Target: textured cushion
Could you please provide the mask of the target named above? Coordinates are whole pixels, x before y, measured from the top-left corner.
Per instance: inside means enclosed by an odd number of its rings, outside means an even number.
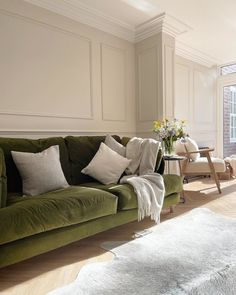
[[[12,158],[11,153],[12,150],[16,151],[25,152],[35,153],[40,152],[48,148],[53,145],[59,145],[60,149],[60,160],[64,174],[68,182],[71,183],[70,176],[69,159],[65,142],[62,137],[56,137],[40,139],[34,140],[35,139],[13,138],[6,138],[0,137],[0,147],[4,152],[5,161],[6,165],[7,185],[8,192],[22,192],[22,181],[20,175]]]
[[[119,154],[124,157],[126,156],[126,148],[121,144],[114,139],[111,135],[107,135],[105,139],[105,144],[110,148]]]
[[[1,148],[0,149],[0,208],[2,208],[6,206],[7,198],[7,187],[6,170],[5,163],[4,154]]]
[[[197,143],[192,139],[188,137],[186,139],[185,145],[187,149],[188,152],[191,152],[199,150]],[[194,154],[190,154],[190,158],[194,161],[200,158],[200,153],[192,153]]]
[[[30,196],[34,196],[51,191],[58,189],[65,188],[69,186],[66,180],[61,167],[60,161],[59,150],[59,146],[51,146],[51,147],[39,153],[34,153],[20,152],[12,151],[12,156],[15,163],[20,173],[22,179],[23,185],[23,193]]]
[[[94,157],[89,164],[89,165],[84,168],[81,172],[90,176],[104,184],[106,184],[117,183],[120,177],[130,163],[130,160],[127,159],[121,156],[106,145],[102,142],[99,149],[97,152]]]
[[[190,137],[186,137],[184,142],[183,142],[180,140],[178,140],[175,144],[175,153],[177,154],[186,153],[186,149],[189,152],[191,152],[199,150],[197,143],[192,139]],[[194,161],[198,159],[200,157],[200,153],[193,153],[195,154],[190,154],[190,158]]]
[[[195,161],[191,162],[188,162],[186,167],[185,170],[186,173],[208,173],[212,172],[210,170],[208,161],[206,157],[201,157]],[[224,172],[226,168],[225,163],[223,159],[211,157],[215,170],[217,173],[220,172]]]
[[[77,137],[71,136],[64,138],[68,148],[69,157],[71,165],[71,180],[73,185],[76,185],[87,182],[92,182],[95,180],[88,175],[81,173],[81,170],[88,165],[96,153],[100,146],[101,142],[105,142],[105,136],[81,136]],[[116,141],[120,142],[120,138],[117,136],[113,136],[116,140]]]
[[[117,210],[117,197],[107,192],[100,190],[82,187],[69,187],[66,189],[59,190],[35,197],[12,197],[8,202],[8,207],[1,209],[0,220],[0,244],[6,243],[29,236],[59,228],[88,221],[89,220],[113,214],[115,214]]]

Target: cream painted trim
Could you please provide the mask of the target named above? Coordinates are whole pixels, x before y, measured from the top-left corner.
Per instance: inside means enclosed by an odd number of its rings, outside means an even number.
[[[186,32],[193,29],[183,22],[172,16],[163,13],[135,27],[129,24],[102,12],[87,5],[86,5],[78,0],[57,1],[45,0],[24,0],[24,1],[43,8],[47,9],[51,11],[96,28],[131,42],[138,42],[162,31],[173,36],[176,36]]]
[[[147,51],[154,49],[156,60],[155,68],[156,78],[157,83],[156,84],[156,93],[157,97],[156,99],[158,104],[158,93],[159,89],[158,72],[158,68],[160,64],[159,59],[159,54],[158,50],[159,50],[156,46],[152,46],[147,48],[146,48],[138,52],[137,59],[138,63],[137,67],[138,75],[138,95],[137,112],[138,110],[137,118],[139,123],[149,122],[153,122],[153,120],[147,120],[141,119],[142,115],[141,114],[141,92],[142,86],[140,82],[141,82],[141,74],[142,70],[140,68],[140,63],[141,55]],[[155,109],[156,117],[158,117],[158,109],[157,111],[158,105]]]
[[[90,39],[68,30],[65,30],[57,26],[53,25],[27,17],[7,11],[0,9],[0,14],[1,14],[17,18],[27,22],[39,25],[48,29],[54,31],[65,34],[66,35],[70,35],[80,40],[88,42],[89,46],[89,57],[90,79],[90,116],[75,116],[60,114],[29,112],[20,112],[13,110],[7,110],[1,109],[0,111],[0,115],[11,115],[24,116],[43,117],[62,118],[79,119],[92,120],[94,116],[93,107],[93,91],[92,62],[92,42]]]
[[[30,112],[29,113],[25,112],[20,112],[12,110],[1,110],[0,113],[0,115],[9,116],[25,116],[36,117],[53,118],[62,118],[75,119],[92,120],[93,120],[93,117],[80,117],[67,115],[59,114],[53,114],[45,113],[45,114]]]
[[[175,37],[194,29],[190,27],[190,26],[170,15],[163,13],[135,27],[116,18],[112,17],[86,5],[78,0],[57,1],[47,0],[23,0],[26,2],[46,9],[74,20],[85,24],[131,42],[138,42],[156,34],[163,32]],[[176,50],[176,54],[201,64],[208,67],[218,64],[221,62],[212,57],[209,56],[204,53],[192,48],[187,45],[177,41]]]
[[[221,63],[221,61],[220,61],[214,57],[208,55],[203,52],[191,47],[184,43],[177,40],[175,45],[176,47],[175,53],[180,56],[189,60],[193,61],[209,68],[210,68]]]
[[[87,135],[100,134],[98,135],[115,134],[125,134],[129,135],[132,134],[136,134],[136,131],[127,131],[117,130],[113,131],[103,130],[98,131],[96,130],[42,130],[24,129],[17,130],[17,129],[12,130],[8,129],[0,129],[0,136],[5,135],[36,135],[43,134],[47,135],[56,134],[62,134],[71,135],[69,134]]]
[[[100,60],[101,78],[101,99],[102,115],[102,119],[103,121],[107,121],[126,122],[127,120],[127,103],[128,105],[127,96],[127,52],[125,49],[113,46],[103,43],[101,43],[100,46]],[[104,118],[104,111],[103,107],[104,107],[103,88],[103,72],[102,61],[103,63],[102,56],[102,51],[105,47],[113,50],[116,51],[122,52],[122,53],[124,57],[124,67],[125,73],[124,77],[125,97],[124,96],[125,102],[124,119],[120,120],[114,119],[108,119]]]
[[[161,32],[166,33],[174,37],[175,37],[188,31],[193,29],[191,27],[179,20],[174,17],[169,15],[165,13],[163,13],[135,27],[135,41],[136,43],[141,41],[147,38],[148,37],[152,36]]]
[[[54,1],[50,0],[24,0],[24,1],[32,4],[46,9],[56,13],[62,15],[79,22],[90,26],[129,41],[134,40],[135,32],[134,27],[127,23],[120,21],[120,20],[103,13],[96,9],[92,8],[77,0],[58,1],[58,0]]]

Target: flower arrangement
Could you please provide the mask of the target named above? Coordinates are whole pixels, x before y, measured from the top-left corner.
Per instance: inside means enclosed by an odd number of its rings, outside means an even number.
[[[154,121],[153,131],[156,133],[159,139],[162,143],[163,144],[164,152],[169,155],[173,153],[173,143],[179,139],[184,138],[186,135],[185,131],[184,133],[185,122],[184,120],[180,120],[174,119],[171,121],[167,119],[162,119],[164,120],[160,120]]]

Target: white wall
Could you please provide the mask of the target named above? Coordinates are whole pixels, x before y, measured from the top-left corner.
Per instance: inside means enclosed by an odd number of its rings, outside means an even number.
[[[217,147],[217,127],[216,114],[217,110],[216,87],[216,81],[217,71],[216,67],[208,68],[180,57],[176,55],[175,62],[175,117],[179,119],[183,119],[187,120],[187,130],[190,136],[196,140],[201,146]]]
[[[29,4],[19,0],[0,0],[0,38],[1,42],[0,51],[0,136],[27,136],[34,137],[61,134],[97,134],[114,133],[124,135],[134,135],[136,131],[135,74],[134,45],[111,35]]]

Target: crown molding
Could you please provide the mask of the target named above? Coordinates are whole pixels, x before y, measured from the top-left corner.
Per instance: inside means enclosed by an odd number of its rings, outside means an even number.
[[[215,66],[221,64],[221,62],[217,59],[191,47],[180,41],[176,40],[175,48],[175,52],[177,56],[178,55],[186,59],[193,61],[209,68],[213,66]]]
[[[55,1],[47,0],[23,0],[29,3],[51,11],[58,14],[95,28],[116,36],[131,42],[133,42],[135,37],[135,28],[129,24],[121,21],[120,20],[105,14],[98,10],[85,5],[77,0],[59,0]]]
[[[178,36],[187,32],[193,30],[190,26],[170,15],[163,13],[135,27],[118,19],[105,14],[98,10],[86,5],[78,0],[58,0],[54,1],[50,0],[23,0],[29,3],[51,11],[92,27],[113,35],[133,43],[136,43],[154,35],[162,32],[166,33],[176,38],[176,54],[185,58],[196,62],[208,67],[211,67],[221,62],[218,60],[181,42],[177,40]]]
[[[138,42],[143,40],[158,33],[163,32],[175,37],[191,30],[192,30],[192,28],[186,24],[177,19],[172,16],[165,13],[163,13],[135,27],[135,42]]]
[[[123,22],[118,19],[105,14],[98,10],[91,7],[87,6],[83,3],[77,0],[59,0],[55,1],[47,0],[23,0],[29,3],[51,11],[58,14],[62,15],[79,22],[101,30],[113,35],[131,42],[138,42],[151,36],[158,33],[162,32],[166,33],[175,37],[192,29],[191,27],[172,16],[165,13],[159,15],[135,27],[127,23]]]

